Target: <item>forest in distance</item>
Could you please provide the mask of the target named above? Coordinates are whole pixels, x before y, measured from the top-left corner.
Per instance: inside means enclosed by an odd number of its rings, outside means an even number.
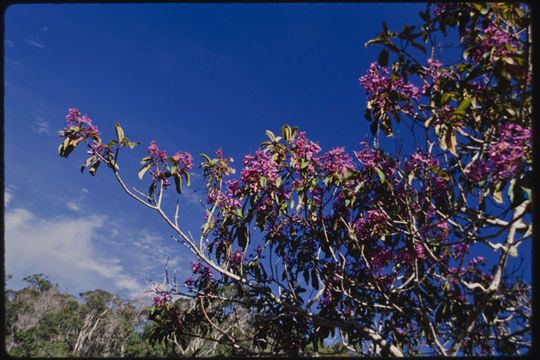
[[[158,324],[150,320],[153,305],[141,306],[116,294],[100,289],[83,292],[77,297],[61,289],[58,283],[53,284],[46,274],[34,274],[25,277],[26,286],[19,290],[5,288],[5,329],[4,350],[7,355],[13,357],[45,357],[64,358],[87,357],[157,358],[203,356],[231,356],[229,347],[220,346],[219,342],[194,338],[187,347],[174,349],[165,342],[153,341]],[[327,354],[344,354],[344,349],[337,346],[322,346]],[[179,298],[174,303],[179,309],[190,307],[190,300]]]

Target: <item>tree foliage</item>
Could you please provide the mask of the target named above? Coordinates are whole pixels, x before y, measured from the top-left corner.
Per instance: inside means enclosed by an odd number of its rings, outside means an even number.
[[[359,80],[367,94],[366,116],[374,136],[394,136],[394,129],[409,130],[417,148],[406,154],[390,154],[366,143],[350,154],[340,147],[325,152],[296,127],[282,126],[280,137],[267,130],[267,139],[254,154],[245,155],[239,177],[220,148],[213,159],[203,153],[200,167],[207,182],[207,215],[198,239],[178,225],[178,208],[173,218],[162,210],[163,195],[174,179],[176,191],[181,194],[183,181],[189,186],[193,157],[181,151],[170,157],[153,140],[141,162],[140,179],[150,172],[151,182],[147,193],[130,191],[121,178],[116,160],[120,147],[132,148],[137,144],[128,140],[119,124],[115,124],[117,138],[105,144],[89,118],[70,108],[59,153],[66,158],[80,142],[88,146],[90,156],[83,166],[94,176],[98,166],[105,162],[128,195],[159,214],[187,248],[201,260],[192,264],[193,276],[184,282],[184,288],[160,289],[150,316],[158,326],[153,328],[153,339],[174,343],[180,352],[189,347],[194,336],[224,345],[234,354],[307,354],[319,352],[322,342],[332,337],[340,344],[336,350],[364,355],[471,354],[516,354],[530,348],[530,286],[507,272],[508,258],[518,256],[520,246],[532,236],[532,197],[531,105],[532,58],[531,17],[528,7],[515,3],[429,3],[419,25],[405,25],[400,32],[391,31],[384,22],[382,32],[365,44],[382,46],[378,59]],[[173,305],[171,294],[184,294],[193,300]],[[452,40],[458,59],[451,61],[444,51]]]
[[[30,285],[18,291],[7,289],[5,296],[5,324],[6,336],[5,340],[6,350],[9,355],[17,357],[134,357],[165,356],[167,352],[164,346],[151,346],[149,341],[150,325],[146,324],[143,332],[137,331],[135,326],[147,323],[143,318],[148,316],[148,308],[144,311],[138,310],[128,301],[110,293],[100,289],[83,293],[80,300],[69,294],[62,292],[57,285],[53,285],[44,274],[35,274],[24,278]]]

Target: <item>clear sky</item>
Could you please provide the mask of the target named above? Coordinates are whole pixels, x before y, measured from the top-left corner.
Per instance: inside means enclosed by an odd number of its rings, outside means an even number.
[[[146,279],[161,281],[167,255],[170,270],[176,269],[179,282],[189,276],[192,256],[169,237],[172,233],[164,222],[123,193],[108,168],[99,168],[96,178],[79,172],[86,154],[79,149],[66,160],[58,156],[59,132],[64,126],[68,108],[75,107],[88,114],[107,140],[114,137],[114,122],[120,122],[130,140],[142,142],[141,146],[120,154],[120,173],[130,185],[145,191],[149,184],[149,177],[139,181],[136,173],[147,146],[153,140],[171,155],[180,150],[195,154],[213,152],[222,146],[225,156],[232,156],[239,171],[243,155],[254,152],[259,144],[266,140],[265,129],[279,132],[283,124],[297,125],[310,139],[318,140],[324,151],[343,145],[349,150],[358,149],[359,141],[370,140],[368,122],[364,119],[365,93],[357,80],[377,58],[380,47],[363,44],[381,31],[384,20],[391,29],[399,30],[405,22],[418,22],[417,12],[426,8],[423,3],[281,4],[247,4],[32,4],[10,6],[5,13],[4,63],[5,79],[5,272],[15,276],[7,285],[18,289],[25,274],[44,273],[71,293],[97,288],[134,295],[144,289]],[[198,201],[203,195],[201,177],[195,174],[192,185],[181,197],[180,223],[197,235],[204,212]],[[171,191],[167,199],[172,211],[177,197]]]

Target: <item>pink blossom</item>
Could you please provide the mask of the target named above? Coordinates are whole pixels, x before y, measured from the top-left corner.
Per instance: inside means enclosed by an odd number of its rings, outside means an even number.
[[[383,113],[394,110],[398,110],[409,114],[413,112],[411,101],[413,99],[418,100],[420,95],[418,88],[413,84],[405,82],[402,76],[389,77],[389,70],[385,67],[381,67],[376,61],[370,65],[366,75],[359,78],[360,83],[365,89],[367,95],[373,109],[373,113],[378,117]],[[395,100],[389,95],[390,91],[398,95]]]
[[[496,182],[514,177],[519,168],[523,167],[525,161],[531,158],[531,146],[532,134],[530,128],[524,128],[517,124],[508,122],[501,127],[498,133],[498,141],[489,148],[486,157],[473,161],[467,165],[464,171],[464,175],[473,183],[487,179],[490,175],[495,183]]]
[[[192,154],[188,153],[177,152],[173,157],[174,160],[179,167],[187,170],[191,169],[193,165],[192,160]]]

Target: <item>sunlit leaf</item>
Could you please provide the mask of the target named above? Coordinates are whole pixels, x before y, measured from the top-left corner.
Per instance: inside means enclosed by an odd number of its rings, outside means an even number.
[[[152,162],[149,162],[146,164],[139,170],[138,175],[138,176],[141,181],[143,177],[147,170],[152,166]]]
[[[375,171],[376,171],[379,178],[379,180],[381,183],[381,184],[385,182],[385,175],[381,169],[377,167],[374,167]]]
[[[122,142],[122,141],[124,137],[124,132],[119,123],[115,123],[115,128],[118,140],[118,142]]]

